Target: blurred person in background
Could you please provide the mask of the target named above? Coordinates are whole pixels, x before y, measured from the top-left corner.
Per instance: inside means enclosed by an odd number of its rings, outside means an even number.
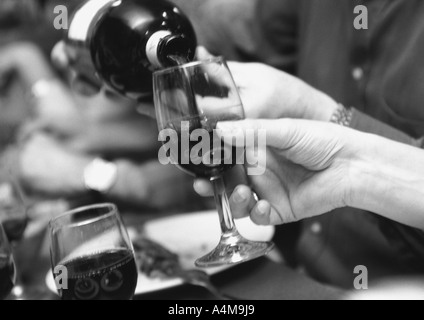
[[[40,47],[51,47],[58,38],[53,35],[50,37],[51,43],[47,44],[44,38],[45,32],[49,28],[42,24],[42,13],[40,3],[37,1],[19,0],[15,1],[5,0],[0,2],[0,51],[3,52],[11,44],[18,42],[30,42],[40,44]],[[16,73],[11,65],[20,58],[15,59],[7,53],[0,61],[0,105],[1,109],[0,126],[0,151],[15,136],[15,132],[21,121],[26,118],[30,110],[25,106],[28,102],[26,98],[25,89],[19,81],[16,81]],[[7,50],[12,54],[16,54],[18,50]],[[48,48],[46,48],[46,58],[48,55]],[[33,66],[28,62],[29,66],[37,68]]]
[[[7,33],[18,34],[29,28],[23,26],[36,24],[45,31],[43,42],[27,33],[25,37],[10,37],[8,41],[3,41],[0,50],[0,80],[3,96],[11,97],[6,103],[0,102],[3,126],[11,129],[1,134],[3,157],[13,166],[28,194],[37,199],[66,199],[72,206],[101,201],[112,201],[129,210],[166,211],[180,212],[202,209],[208,206],[192,190],[190,179],[174,167],[163,167],[157,160],[157,152],[159,148],[157,126],[155,121],[138,113],[133,101],[101,92],[91,96],[80,95],[77,90],[70,90],[67,81],[67,73],[52,66],[50,62],[50,54],[54,44],[60,39],[61,33],[54,29],[52,22],[53,7],[62,1],[41,1],[39,8],[33,0],[3,3],[8,13],[37,12],[33,20],[24,18],[7,28]],[[81,1],[72,1],[73,6]],[[18,85],[19,91],[13,90]]]

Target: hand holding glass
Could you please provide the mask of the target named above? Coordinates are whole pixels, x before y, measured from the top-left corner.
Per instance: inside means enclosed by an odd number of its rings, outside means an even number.
[[[240,120],[244,118],[244,110],[237,89],[224,58],[215,58],[210,60],[183,64],[179,66],[155,72],[153,76],[155,104],[159,129],[162,135],[167,135],[167,139],[162,136],[163,144],[170,147],[166,155],[184,171],[197,177],[210,179],[214,187],[215,199],[220,221],[222,234],[220,242],[213,251],[196,261],[197,267],[212,267],[239,263],[260,257],[268,253],[273,248],[273,244],[269,242],[260,242],[247,240],[239,234],[232,216],[223,177],[224,173],[231,169],[238,163],[242,163],[244,159],[244,149],[236,148],[224,143],[215,131],[218,122]]]

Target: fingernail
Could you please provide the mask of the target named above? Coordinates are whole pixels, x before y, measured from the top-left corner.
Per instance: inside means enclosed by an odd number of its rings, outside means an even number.
[[[200,190],[202,189],[202,185],[201,181],[197,180],[195,180],[193,185],[195,190]]]
[[[196,179],[193,184],[193,187],[196,189],[198,187],[199,183]]]
[[[260,215],[264,216],[268,214],[270,210],[270,206],[268,202],[264,201],[260,201],[257,206],[257,210]]]
[[[244,193],[239,190],[237,191],[236,191],[233,198],[236,203],[239,204],[244,203],[247,199],[246,195]]]

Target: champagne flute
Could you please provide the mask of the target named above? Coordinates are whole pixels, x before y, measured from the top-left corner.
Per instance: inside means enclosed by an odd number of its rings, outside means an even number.
[[[16,273],[12,250],[5,231],[1,223],[0,224],[0,300],[2,300],[9,296],[15,284],[16,280]]]
[[[225,60],[221,56],[210,60],[187,63],[180,63],[178,66],[158,71],[153,74],[154,97],[157,119],[166,156],[182,170],[196,177],[209,179],[214,187],[215,200],[221,227],[221,239],[215,249],[207,255],[196,260],[196,266],[205,268],[231,264],[236,264],[260,257],[270,252],[273,247],[273,243],[252,241],[246,239],[239,234],[233,219],[229,203],[223,175],[237,164],[242,164],[244,160],[244,148],[237,148],[223,142],[216,133],[216,126],[219,121],[229,121],[240,120],[244,118],[244,109],[232,76]],[[164,155],[160,153],[159,157],[163,159]],[[201,147],[198,146],[201,139]]]
[[[105,203],[82,207],[68,212],[52,220],[49,225],[49,229],[51,241],[51,257],[52,269],[59,295],[64,300],[129,300],[133,298],[137,284],[138,274],[133,246],[116,206],[112,204]]]

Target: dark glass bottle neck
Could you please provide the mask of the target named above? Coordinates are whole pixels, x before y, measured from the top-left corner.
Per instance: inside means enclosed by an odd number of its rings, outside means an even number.
[[[192,60],[194,56],[194,50],[192,41],[183,35],[179,34],[173,34],[169,31],[160,31],[151,36],[148,42],[146,49],[147,55],[149,61],[155,69],[161,69],[186,63]]]
[[[168,67],[180,65],[190,62],[192,59],[192,46],[191,42],[187,38],[182,35],[171,35],[164,38],[160,43],[158,49],[158,54],[159,60],[164,67]]]

